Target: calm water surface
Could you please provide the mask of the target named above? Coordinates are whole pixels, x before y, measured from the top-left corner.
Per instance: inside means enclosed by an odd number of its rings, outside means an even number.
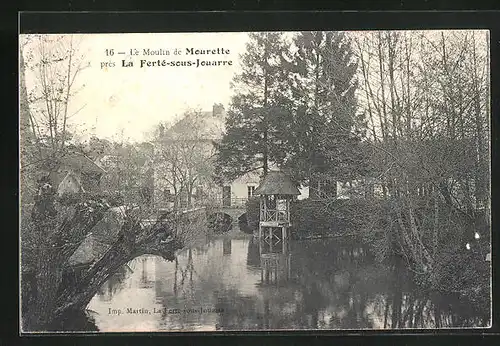
[[[411,279],[396,265],[383,265],[376,262],[365,248],[348,241],[336,239],[322,240],[292,241],[284,247],[275,246],[273,255],[260,255],[259,242],[251,237],[235,239],[221,237],[196,248],[182,250],[174,263],[155,256],[141,256],[130,262],[107,282],[87,307],[99,330],[106,332],[151,331],[302,329],[354,329],[468,327],[485,325],[490,317],[477,312],[474,305],[455,296],[444,297],[435,293],[417,291],[411,284]]]

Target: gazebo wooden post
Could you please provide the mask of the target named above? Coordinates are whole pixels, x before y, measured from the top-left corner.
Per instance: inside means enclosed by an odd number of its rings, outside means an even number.
[[[283,226],[282,229],[282,253],[285,254],[286,252],[286,245],[285,247],[287,240],[287,232],[286,227]]]
[[[290,223],[290,207],[291,205],[290,200],[288,197],[286,201],[286,206],[287,210],[286,211],[287,219]]]
[[[261,259],[261,277],[262,281],[260,282],[264,283],[265,282],[266,274],[265,266],[265,262]]]
[[[263,239],[263,235],[265,238],[265,229],[262,225],[262,220],[265,220],[266,216],[266,203],[267,205],[266,197],[268,196],[262,195],[260,198],[259,218],[259,235],[258,233],[259,244]]]
[[[290,258],[290,254],[288,254],[286,255],[287,269],[287,276],[289,280],[291,277],[291,271]]]
[[[262,253],[262,248],[261,250],[262,246],[261,244],[262,236],[262,226],[259,222],[259,229],[258,233],[259,247],[260,253]]]
[[[273,248],[272,249],[273,237],[273,229],[272,227],[268,227],[269,231],[268,238],[269,236],[269,244],[270,248],[269,252],[273,253],[272,252]]]
[[[267,197],[265,194],[262,198],[263,210],[262,216],[260,220],[266,219],[267,215]]]
[[[278,260],[275,260],[274,266],[275,272],[275,282],[277,286],[278,284]]]

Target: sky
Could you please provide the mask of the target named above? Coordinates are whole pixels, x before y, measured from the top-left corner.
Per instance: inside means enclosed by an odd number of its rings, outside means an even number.
[[[79,42],[79,50],[91,66],[81,71],[75,82],[75,89],[80,91],[70,100],[70,114],[77,112],[69,121],[72,128],[80,139],[94,135],[102,138],[115,139],[123,138],[133,141],[140,141],[146,138],[145,134],[161,121],[170,121],[184,112],[187,108],[193,108],[210,111],[214,103],[222,103],[227,109],[231,94],[230,83],[234,75],[239,69],[239,55],[244,51],[247,38],[247,33],[144,33],[142,34],[86,34],[74,35],[74,39]],[[140,60],[156,61],[165,59],[167,61],[190,60],[195,62],[196,58],[203,60],[232,60],[232,66],[178,67],[166,66],[140,67]],[[186,56],[186,49],[228,49],[230,54]],[[144,55],[144,49],[170,51],[170,55]],[[26,77],[28,91],[35,79],[28,71]],[[121,67],[123,60],[129,61],[133,59],[134,67]],[[130,49],[138,49],[139,55],[130,57]],[[106,56],[106,49],[114,49],[114,56]],[[116,67],[103,67],[105,62],[114,62]],[[182,56],[173,55],[173,49],[180,49]],[[127,52],[123,56],[117,52]]]
[[[73,35],[74,39],[79,42],[79,51],[90,65],[79,74],[75,83],[75,90],[80,90],[71,100],[69,106],[69,114],[77,113],[69,119],[70,128],[79,141],[87,139],[92,135],[113,140],[139,141],[148,140],[148,135],[159,122],[169,122],[190,108],[210,111],[214,103],[222,103],[227,110],[232,92],[230,85],[232,78],[240,71],[239,57],[245,50],[245,45],[248,39],[247,33],[152,33],[128,34],[85,34]],[[173,62],[181,60],[195,62],[198,57],[202,60],[219,60],[232,61],[232,66],[202,66],[198,67],[166,66],[141,67],[141,60],[146,60],[152,63],[158,59]],[[229,54],[199,55],[188,56],[186,50],[190,49],[197,50],[205,50],[210,49],[229,50]],[[170,55],[144,55],[144,49],[170,51]],[[27,89],[35,83],[34,75],[28,70],[26,76]],[[122,59],[126,62],[133,61],[134,67],[122,67]],[[138,55],[130,56],[130,49],[137,50]],[[114,50],[114,56],[106,55],[106,50]],[[174,49],[179,49],[182,55],[173,55]],[[105,63],[114,63],[115,67],[105,67]],[[127,53],[120,56],[119,52]]]

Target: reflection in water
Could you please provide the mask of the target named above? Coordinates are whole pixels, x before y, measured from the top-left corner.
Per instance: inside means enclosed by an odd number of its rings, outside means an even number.
[[[352,242],[333,240],[293,241],[273,247],[273,252],[266,251],[257,239],[215,239],[201,247],[180,251],[173,263],[154,256],[141,256],[128,264],[129,268],[108,281],[90,303],[89,308],[97,313],[94,319],[100,331],[219,330],[276,329],[320,329],[419,328],[482,326],[487,324],[490,313],[480,314],[472,303],[461,300],[459,296],[445,296],[432,292],[421,292],[411,285],[411,278],[398,260],[392,265],[377,264],[366,249]],[[144,309],[152,313],[126,313],[127,308]],[[110,314],[110,309],[121,309],[122,315]]]
[[[259,240],[260,269],[261,271],[261,284],[277,284],[289,282],[291,275],[290,258],[291,256],[289,252],[289,242],[288,238],[284,238],[280,236],[273,236]]]
[[[133,271],[128,264],[119,269],[116,273],[111,276],[100,288],[98,292],[98,296],[100,300],[105,301],[110,301],[113,295],[118,291],[124,288],[125,280]],[[135,260],[131,262],[132,264]]]
[[[258,239],[254,237],[251,237],[248,243],[247,258],[247,262],[246,262],[248,267],[259,268],[260,266],[260,251],[259,244],[260,246]]]
[[[225,239],[223,239],[223,254],[226,255],[230,255],[231,253],[231,239],[229,238]]]
[[[146,257],[141,257],[141,273],[140,288],[150,288],[154,287],[155,277],[154,272],[155,274],[154,268],[156,261],[152,261],[150,260]]]
[[[288,282],[291,276],[290,268],[290,254],[282,254],[270,253],[266,254],[261,254],[261,284],[277,284],[281,283]]]

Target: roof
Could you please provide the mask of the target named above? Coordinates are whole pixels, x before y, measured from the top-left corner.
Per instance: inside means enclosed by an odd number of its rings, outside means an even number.
[[[105,169],[101,167],[98,163],[94,162],[93,160],[83,153],[73,149],[68,148],[63,151],[55,152],[48,149],[42,149],[42,152],[47,160],[50,160],[51,157],[54,157],[64,165],[70,167],[74,170],[82,172],[102,173],[106,173]]]
[[[179,138],[179,134],[181,139],[210,140],[217,140],[222,138],[225,125],[225,118],[216,115],[212,112],[199,112],[201,113],[188,114],[183,117],[168,129],[166,129],[165,134],[171,137],[175,140]],[[186,138],[186,131],[189,131],[194,128],[200,132],[196,133],[189,133]]]
[[[69,152],[64,155],[62,159],[64,163],[70,166],[74,169],[84,172],[101,173],[105,173],[105,171],[100,165],[93,161],[87,156],[85,154],[74,151],[75,152]]]
[[[270,171],[264,178],[259,186],[255,189],[254,194],[261,195],[300,195],[300,192],[294,183],[283,172],[275,171]]]

